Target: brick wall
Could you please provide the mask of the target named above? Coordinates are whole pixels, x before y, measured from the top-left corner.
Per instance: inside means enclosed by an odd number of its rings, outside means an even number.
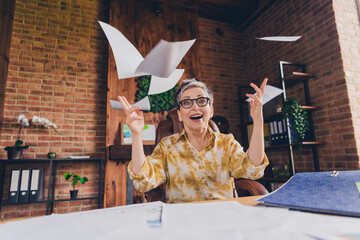
[[[226,117],[229,122],[229,131],[234,134],[235,138],[241,139],[240,130],[239,132],[240,117],[238,100],[237,85],[240,81],[239,80],[244,78],[242,75],[244,67],[241,53],[242,45],[240,39],[240,33],[236,31],[236,26],[229,24],[208,19],[200,18],[199,20],[200,50],[200,57],[202,81],[206,83],[212,90],[214,94],[214,115],[220,115]],[[246,82],[248,85],[250,82]]]
[[[6,158],[6,153],[2,147],[14,145],[19,127],[16,121],[18,114],[24,114],[30,119],[35,115],[46,118],[58,126],[58,133],[37,125],[31,126],[22,130],[21,137],[25,144],[30,145],[29,149],[24,151],[24,158],[44,158],[49,151],[56,152],[58,157],[65,157],[71,155],[89,155],[93,157],[105,157],[106,92],[108,51],[108,45],[106,39],[97,22],[99,20],[108,21],[109,1],[92,0],[72,1],[68,0],[60,1],[39,1],[16,0],[15,9],[5,101],[0,154],[0,158]],[[74,163],[58,165],[57,188],[56,195],[67,195],[71,185],[64,182],[61,175],[65,172],[72,171],[80,175],[87,175],[90,181],[80,188],[80,195],[98,191],[97,167],[94,163],[82,164]],[[45,204],[33,204],[31,205],[9,206],[1,208],[0,220],[11,217],[30,216],[44,214]],[[55,212],[67,212],[88,209],[97,207],[96,201],[59,202],[56,206]],[[17,166],[10,166],[7,171]]]
[[[360,98],[359,94],[360,88],[360,13],[360,3],[357,7],[355,1],[349,0],[339,1],[333,1],[336,23],[338,30],[341,54],[343,61],[345,75],[345,79],[347,87],[350,106],[338,109],[339,113],[346,111],[351,111],[351,118],[353,127],[352,132],[342,132],[342,136],[341,140],[348,141],[356,141],[356,145],[349,148],[344,148],[344,153],[346,153],[346,159],[340,159],[340,155],[338,159],[347,163],[348,167],[355,168],[357,167],[356,161],[358,160],[360,145]],[[349,154],[352,158],[348,158]]]
[[[353,1],[289,0],[291,1],[277,1],[243,32],[238,31],[238,26],[205,19],[199,19],[202,79],[215,91],[215,115],[224,115],[230,122],[230,130],[240,141],[239,114],[237,84],[247,85],[252,81],[259,84],[264,77],[270,77],[269,84],[273,84],[279,80],[278,64],[279,60],[302,62],[307,64],[309,72],[315,73],[317,77],[309,81],[312,104],[322,109],[313,113],[317,140],[324,142],[318,149],[321,170],[344,169],[358,169],[359,119],[357,107],[359,100],[356,94],[359,87],[356,81],[359,75],[359,23],[356,19]],[[0,146],[12,145],[16,138],[18,128],[15,119],[19,114],[24,113],[29,117],[36,115],[47,118],[58,125],[59,134],[35,125],[23,130],[22,138],[30,147],[24,155],[29,158],[44,157],[48,151],[54,151],[61,157],[72,155],[87,155],[104,157],[106,105],[107,45],[106,40],[96,21],[100,20],[107,21],[108,2],[99,1],[26,1],[17,0],[16,4],[4,112],[4,126]],[[57,195],[65,195],[71,187],[62,181],[61,174],[68,171],[77,171],[94,179],[93,183],[86,183],[79,192],[87,193],[96,190],[97,172],[95,165],[74,163],[60,165],[57,180]],[[1,219],[24,216],[44,215],[44,204],[1,207]],[[55,212],[79,211],[96,207],[96,201],[62,202],[56,205]],[[269,35],[302,35],[301,39],[294,43],[262,42],[254,38]],[[301,159],[296,159],[296,167],[298,171],[312,170],[311,149],[304,149]],[[278,149],[267,153],[271,162],[288,162],[287,151]],[[302,99],[300,88],[289,90],[290,95]],[[6,158],[6,152],[0,148],[0,158]]]
[[[242,32],[237,32],[237,27],[219,22],[201,19],[200,24],[202,79],[216,92],[215,109],[215,114],[223,115],[230,120],[231,131],[240,142],[240,128],[238,127],[240,115],[236,101],[238,98],[235,84],[247,85],[252,81],[259,85],[264,77],[269,77],[269,84],[274,85],[279,82],[279,75],[278,64],[280,60],[306,63],[308,72],[313,73],[317,76],[309,81],[310,93],[312,105],[317,106],[321,109],[313,112],[316,139],[324,143],[318,147],[319,164],[322,171],[337,169],[359,169],[359,158],[357,149],[359,145],[359,119],[358,108],[359,98],[357,92],[359,85],[356,80],[359,75],[359,21],[356,15],[355,2],[350,0],[345,1],[334,1],[334,9],[331,1],[319,1],[294,0],[290,1],[275,1],[261,16]],[[296,171],[313,171],[313,163],[311,147],[303,147],[301,157],[295,155]],[[270,36],[274,35],[301,35],[302,39],[292,43],[270,42],[256,40],[255,37]],[[267,152],[270,160],[278,164],[288,162],[288,153],[286,149],[275,149]],[[301,84],[287,92],[289,97],[297,97],[304,105],[304,97]],[[225,34],[221,37],[215,33],[217,28],[223,29]]]

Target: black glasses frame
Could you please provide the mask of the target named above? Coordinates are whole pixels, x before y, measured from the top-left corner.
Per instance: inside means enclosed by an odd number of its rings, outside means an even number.
[[[193,106],[194,102],[195,101],[198,106],[201,107],[205,107],[209,102],[209,98],[207,97],[198,97],[200,98],[192,99],[185,99],[179,102],[178,108],[180,109],[180,105],[181,106],[185,109],[189,109]],[[183,104],[183,102],[188,101],[190,100],[191,101],[191,105],[190,106],[186,106],[186,108]],[[206,103],[202,105],[203,104],[199,104],[199,100],[203,100],[204,98],[206,101]]]

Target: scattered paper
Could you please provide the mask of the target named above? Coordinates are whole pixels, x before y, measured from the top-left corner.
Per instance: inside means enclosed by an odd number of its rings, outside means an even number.
[[[176,68],[186,53],[194,43],[196,39],[186,41],[174,42],[169,42],[162,40],[152,49],[144,59],[142,56],[129,40],[118,30],[110,25],[100,21],[99,22],[108,40],[113,52],[116,64],[118,76],[119,79],[148,75],[154,75],[161,78],[168,78]]]
[[[263,96],[262,101],[263,105],[267,104],[266,103],[282,93],[284,91],[281,89],[277,88],[270,85],[266,85],[265,90],[265,92]],[[253,101],[253,99],[251,98],[246,99],[247,102]],[[257,93],[254,93],[254,95],[257,95]]]
[[[304,240],[323,239],[335,239],[333,237],[347,236],[356,237],[346,239],[358,239],[360,219],[356,218],[323,215],[299,212],[280,208],[245,206],[233,201],[226,201],[222,202],[191,203],[183,204],[165,204],[161,202],[138,204],[64,214],[56,214],[0,224],[0,234],[10,240],[15,239],[25,239],[35,235],[37,240],[45,240],[49,239],[62,240],[68,237],[82,239],[132,239],[163,240],[168,239],[179,240],[186,239],[197,240],[206,239],[210,240],[221,239],[299,239]],[[316,238],[316,236],[323,236],[323,238]]]
[[[131,105],[132,107],[139,106],[141,107],[141,110],[145,111],[149,111],[151,109],[150,102],[148,97],[146,97],[142,99],[134,104]],[[110,101],[111,107],[116,110],[123,110],[123,108],[120,102],[119,101],[111,100]]]
[[[165,92],[173,88],[180,79],[184,72],[184,69],[175,69],[171,75],[167,78],[163,78],[157,77],[152,75],[148,94],[149,95],[159,94],[160,93]]]
[[[269,36],[267,37],[262,37],[260,38],[256,37],[256,39],[268,41],[274,41],[289,42],[296,41],[302,37],[300,36]]]

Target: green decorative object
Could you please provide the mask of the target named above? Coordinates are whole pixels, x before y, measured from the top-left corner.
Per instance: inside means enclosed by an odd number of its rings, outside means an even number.
[[[289,119],[291,133],[293,136],[295,144],[296,143],[300,143],[305,137],[307,132],[309,132],[309,124],[308,113],[302,109],[301,108],[297,99],[293,98],[287,98],[283,105],[282,110],[282,114],[284,118],[285,119]]]
[[[293,98],[287,98],[283,105],[282,110],[282,114],[284,119],[289,119],[289,123],[290,127],[291,135],[293,137],[295,146],[295,150],[297,151],[298,158],[302,157],[301,156],[301,151],[302,147],[301,143],[305,137],[307,132],[309,132],[309,127],[310,125],[308,117],[308,113],[302,109],[301,108],[297,99]]]
[[[56,154],[55,152],[48,152],[47,157],[47,158],[51,159],[55,159],[57,155]]]
[[[139,77],[135,80],[137,83],[138,90],[135,94],[136,102],[139,101],[147,96],[149,97],[150,104],[151,108],[150,112],[156,113],[164,111],[168,111],[175,107],[176,106],[175,97],[176,92],[178,87],[178,84],[173,88],[165,92],[158,94],[152,95],[148,95],[151,79],[151,75],[146,75],[148,76],[143,76]]]
[[[70,195],[71,199],[76,199],[77,197],[78,190],[75,190],[76,185],[80,182],[81,183],[83,184],[88,181],[88,178],[86,177],[81,177],[77,175],[74,175],[74,173],[65,173],[63,176],[67,182],[72,176],[71,184],[73,188],[74,189],[70,191]]]

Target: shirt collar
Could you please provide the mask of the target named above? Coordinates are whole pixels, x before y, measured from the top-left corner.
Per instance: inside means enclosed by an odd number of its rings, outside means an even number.
[[[187,139],[186,132],[185,133],[185,128],[183,128],[178,134],[177,139],[176,137],[175,142],[177,142],[182,139]],[[211,145],[215,140],[216,136],[214,132],[209,125],[208,128],[210,135],[210,141],[209,141]]]

